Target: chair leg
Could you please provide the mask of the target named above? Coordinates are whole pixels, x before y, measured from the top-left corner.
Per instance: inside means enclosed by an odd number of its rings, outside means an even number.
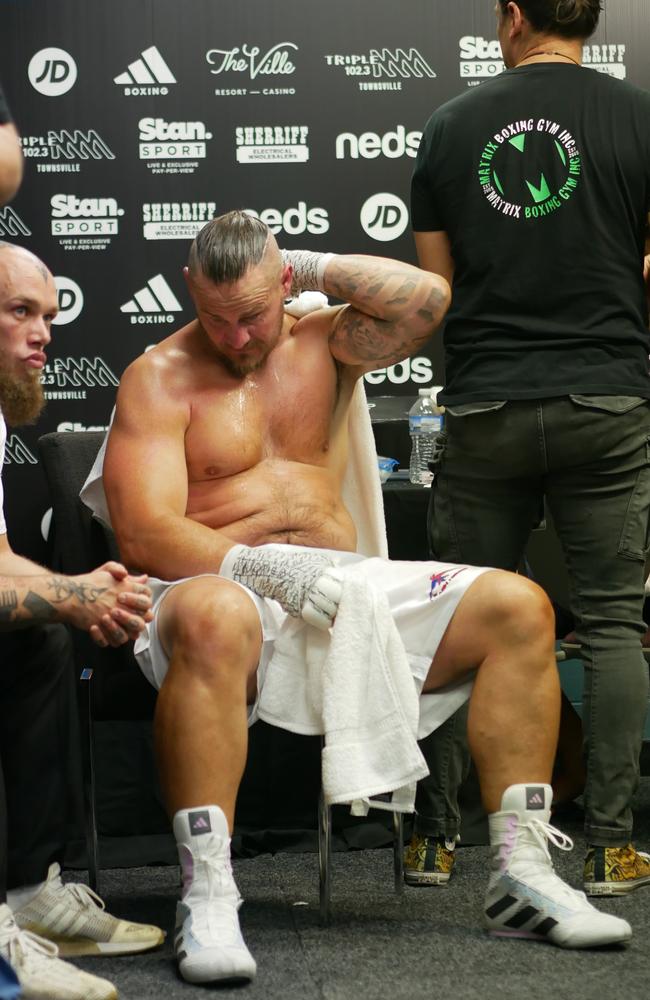
[[[403,813],[395,811],[393,814],[393,850],[395,891],[397,895],[403,895],[404,885],[403,850],[404,852]]]
[[[96,789],[94,759],[94,736],[93,732],[90,682],[94,671],[89,668],[84,668],[81,672],[81,710],[80,714],[84,749],[83,757],[84,797],[86,825],[86,844],[89,884],[94,891],[99,892],[99,877],[98,844],[96,810]]]
[[[318,838],[320,885],[320,926],[328,926],[330,922],[331,883],[330,879],[331,867],[331,809],[325,802],[322,786],[319,794],[318,815]]]

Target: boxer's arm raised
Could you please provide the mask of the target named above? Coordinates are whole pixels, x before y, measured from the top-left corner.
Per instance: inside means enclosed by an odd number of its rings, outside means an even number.
[[[445,278],[397,260],[363,255],[321,255],[299,251],[283,251],[285,262],[291,264],[296,272],[294,285],[305,288],[300,271],[304,270],[306,281],[328,294],[349,303],[338,311],[333,321],[330,336],[331,353],[337,361],[367,371],[399,361],[420,349],[441,323],[450,302],[450,288]]]

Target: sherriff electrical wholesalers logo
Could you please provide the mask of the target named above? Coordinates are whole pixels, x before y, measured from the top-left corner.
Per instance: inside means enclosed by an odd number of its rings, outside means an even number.
[[[540,219],[556,211],[569,201],[578,187],[581,171],[581,157],[576,141],[570,131],[555,121],[541,118],[515,121],[507,124],[493,135],[483,149],[478,166],[478,179],[486,199],[494,209],[505,215],[518,220]]]

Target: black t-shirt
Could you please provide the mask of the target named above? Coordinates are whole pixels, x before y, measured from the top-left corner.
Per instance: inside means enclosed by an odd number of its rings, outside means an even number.
[[[648,357],[650,346],[642,268],[645,225],[650,202],[650,93],[590,69],[555,62],[515,68],[445,104],[433,114],[425,128],[416,163],[411,192],[412,225],[416,232],[446,230],[455,264],[453,299],[444,330],[446,385],[440,399],[448,404],[491,399],[525,399],[580,393],[650,396]]]
[[[4,124],[11,121],[11,115],[3,93],[1,85],[0,86],[0,125]]]

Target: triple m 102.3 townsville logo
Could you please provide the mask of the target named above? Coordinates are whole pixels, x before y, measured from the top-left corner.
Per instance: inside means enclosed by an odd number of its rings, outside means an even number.
[[[478,177],[483,193],[492,207],[506,216],[520,220],[536,220],[555,212],[571,198],[578,186],[581,170],[581,156],[575,139],[569,131],[557,122],[543,118],[522,120],[509,123],[495,133],[485,145],[478,166]]]

